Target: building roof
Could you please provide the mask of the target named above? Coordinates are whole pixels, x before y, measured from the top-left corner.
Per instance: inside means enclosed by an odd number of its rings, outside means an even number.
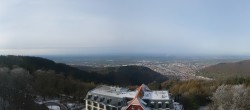
[[[130,104],[123,109],[126,110],[131,106],[136,105],[137,105],[141,106],[143,109],[144,110],[147,108],[143,105],[147,105],[146,104],[143,100],[140,99],[144,96],[144,92],[146,91],[150,91],[148,90],[150,89],[146,88],[146,86],[144,84],[142,85],[137,89],[137,93],[136,94],[132,100],[127,103]],[[147,90],[145,89],[149,89]]]
[[[137,90],[133,91],[130,91],[128,88],[114,87],[102,85],[103,86],[100,86],[90,91],[89,94],[103,95],[104,96],[111,97],[122,98],[120,99],[125,98],[129,98],[133,99],[136,96]],[[147,89],[146,89],[144,93],[144,97],[143,95],[142,99],[157,100],[170,100],[169,93],[167,90],[159,91],[154,91]]]

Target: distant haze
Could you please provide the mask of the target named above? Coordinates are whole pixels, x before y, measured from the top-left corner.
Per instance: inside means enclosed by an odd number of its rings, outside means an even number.
[[[250,4],[250,0],[241,0],[239,1],[233,0],[159,0],[155,1],[149,0],[0,0],[0,54],[31,55],[65,55],[106,54],[150,54],[183,55],[250,55]]]

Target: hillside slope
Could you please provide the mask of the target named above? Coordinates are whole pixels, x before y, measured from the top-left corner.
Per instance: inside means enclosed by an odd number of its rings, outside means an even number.
[[[102,76],[103,80],[110,81],[112,81],[113,84],[124,85],[142,84],[143,83],[147,84],[155,81],[156,82],[162,82],[167,80],[168,78],[146,67],[140,66],[128,66],[114,67],[96,68],[89,67],[83,66],[75,66],[75,67],[85,71],[94,72],[98,73]],[[108,83],[107,81],[106,83]]]
[[[197,75],[201,75],[207,77],[218,79],[222,78],[237,77],[235,76],[241,77],[245,77],[250,76],[250,60],[244,60],[246,61],[242,61],[233,63],[221,63],[207,67],[202,69],[198,72],[197,71]]]
[[[59,74],[63,74],[65,76],[71,76],[76,79],[87,82],[91,82],[108,84],[115,85],[139,85],[143,83],[147,84],[152,82],[155,81],[161,82],[168,79],[166,77],[150,69],[145,67],[133,66],[129,66],[113,68],[105,68],[105,71],[90,71],[82,69],[75,68],[65,64],[60,63],[56,63],[53,61],[46,59],[38,57],[22,56],[0,56],[0,66],[12,68],[14,66],[22,67],[23,68],[27,70],[32,74],[35,71],[40,69],[43,70],[52,70]],[[106,74],[102,73],[106,72]]]
[[[32,73],[39,69],[44,70],[52,70],[56,72],[57,73],[62,74],[66,76],[70,75],[77,79],[85,81],[92,81],[95,79],[91,79],[92,74],[88,72],[79,70],[80,69],[74,68],[72,67],[62,63],[55,63],[55,62],[44,58],[27,56],[0,56],[0,66],[5,67],[3,66],[11,68],[15,66],[21,67],[27,70]]]

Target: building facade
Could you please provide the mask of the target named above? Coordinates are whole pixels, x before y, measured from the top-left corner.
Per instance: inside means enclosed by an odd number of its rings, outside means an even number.
[[[85,109],[88,110],[183,110],[181,105],[175,102],[170,98],[169,93],[168,91],[153,91],[143,84],[139,88],[134,91],[129,90],[128,88],[124,88],[107,86],[103,85],[96,88],[88,92],[88,93],[85,98]]]

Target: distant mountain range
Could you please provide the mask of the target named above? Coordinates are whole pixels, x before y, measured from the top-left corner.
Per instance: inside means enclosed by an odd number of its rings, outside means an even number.
[[[201,75],[207,77],[216,79],[220,79],[234,77],[238,76],[239,77],[249,77],[250,75],[250,60],[245,60],[243,61],[231,63],[221,63],[207,67],[202,69],[198,72],[197,71],[197,75]]]
[[[158,82],[162,82],[168,79],[168,78],[146,67],[138,66],[129,66],[115,67],[101,68],[83,67],[77,66],[79,67],[74,67],[61,63],[56,63],[53,61],[44,58],[27,56],[0,56],[0,66],[12,68],[16,66],[21,67],[31,72],[31,73],[35,71],[40,69],[43,70],[52,70],[59,74],[62,74],[66,76],[71,76],[75,78],[76,79],[87,82],[91,82],[108,84],[115,85],[139,85],[143,83],[147,84],[155,81]]]

